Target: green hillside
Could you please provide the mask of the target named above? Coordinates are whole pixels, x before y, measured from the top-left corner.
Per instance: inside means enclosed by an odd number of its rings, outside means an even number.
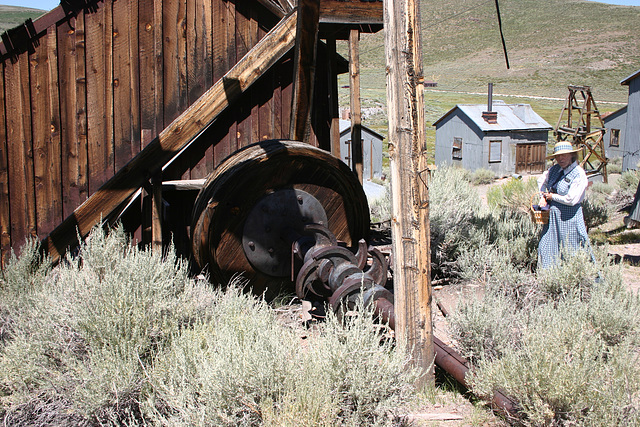
[[[494,97],[509,102],[523,102],[531,104],[550,124],[555,125],[570,84],[591,86],[593,95],[601,112],[618,110],[627,100],[628,88],[620,85],[620,81],[640,68],[640,7],[618,6],[581,0],[500,0],[500,9],[510,65],[507,70],[499,32],[494,0],[421,0],[424,79],[437,81],[437,88],[425,90],[427,121],[429,125],[457,103],[485,103],[488,82],[494,82]],[[361,65],[362,103],[365,108],[386,103],[384,63],[384,33],[363,36],[361,42]],[[383,114],[370,117],[368,125],[384,132],[386,125]],[[341,93],[341,105],[348,105],[348,94]],[[348,85],[348,75],[341,77],[341,85]],[[346,54],[346,44],[341,44],[341,53]]]
[[[22,23],[29,18],[34,20],[45,13],[47,11],[36,9],[4,5],[0,5],[0,33],[1,33]]]

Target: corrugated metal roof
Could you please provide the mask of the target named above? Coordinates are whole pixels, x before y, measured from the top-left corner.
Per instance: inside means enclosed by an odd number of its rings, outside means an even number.
[[[488,123],[482,117],[482,113],[488,110],[486,104],[473,105],[469,104],[460,104],[455,107],[446,113],[432,125],[435,126],[446,117],[457,109],[458,109],[468,117],[483,131],[518,130],[551,130],[552,126],[536,113],[529,104],[505,104],[503,101],[495,100],[492,105],[492,111],[497,112],[497,123],[493,124]]]

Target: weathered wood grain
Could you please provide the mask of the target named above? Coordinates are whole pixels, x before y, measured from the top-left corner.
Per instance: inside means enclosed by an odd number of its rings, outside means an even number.
[[[427,182],[428,178],[425,133],[422,54],[420,39],[412,36],[419,33],[420,9],[419,0],[384,0],[385,51],[387,72],[388,131],[392,195],[392,235],[394,259],[394,294],[397,336],[400,344],[410,351],[413,363],[425,372],[416,385],[421,388],[434,381],[433,372],[428,369],[434,360],[434,354],[431,313],[429,201]]]
[[[290,139],[309,143],[311,136],[310,124],[315,74],[315,67],[318,39],[320,0],[298,0],[298,18],[296,32],[296,39],[294,59],[294,74],[292,104],[292,114],[289,135]]]
[[[35,50],[30,62],[32,119],[33,127],[34,173],[37,226],[38,238],[44,238],[62,221],[62,207],[60,190],[61,184],[61,159],[59,131],[59,108],[57,86],[57,63],[55,55],[56,45],[55,31],[51,28]]]
[[[114,103],[112,86],[113,78],[112,55],[113,16],[110,4],[106,4],[94,13],[85,15],[86,70],[87,90],[87,119],[88,167],[89,192],[92,193],[115,174],[115,163],[113,125],[113,115]]]
[[[4,268],[8,259],[11,249],[10,211],[9,186],[8,154],[8,146],[7,135],[5,126],[0,126],[0,268]],[[5,123],[7,118],[5,110],[5,95],[4,91],[0,91],[0,123]],[[4,88],[5,82],[5,69],[4,65],[0,69],[0,83]]]
[[[69,247],[77,244],[76,230],[81,236],[85,236],[93,226],[100,222],[102,217],[106,217],[141,186],[151,176],[203,131],[235,99],[250,86],[288,51],[292,48],[295,37],[296,14],[294,13],[277,25],[222,78],[209,90],[164,130],[97,192],[92,195],[70,215],[48,236],[43,245],[55,262]]]
[[[33,155],[31,137],[31,114],[24,109],[29,105],[29,89],[28,56],[21,56],[15,64],[5,64],[6,102],[7,108],[6,112],[7,134],[7,157],[10,210],[10,230],[12,247],[18,251],[28,237],[35,237],[37,233],[35,213],[35,198],[33,182]]]

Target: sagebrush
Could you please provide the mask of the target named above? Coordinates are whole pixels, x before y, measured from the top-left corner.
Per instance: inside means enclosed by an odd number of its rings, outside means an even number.
[[[300,322],[279,322],[274,310],[265,302],[241,290],[246,284],[239,278],[224,290],[200,279],[191,278],[184,263],[170,250],[162,255],[130,245],[121,227],[108,234],[96,228],[81,246],[76,257],[67,256],[59,266],[52,270],[40,259],[35,243],[24,248],[20,257],[13,256],[0,277],[0,415],[8,425],[297,425],[301,422],[312,425],[399,425],[399,409],[414,398],[416,377],[421,374],[409,367],[409,356],[388,339],[385,327],[375,323],[371,309],[363,306],[357,315],[342,322],[331,315],[313,330],[305,329]]]

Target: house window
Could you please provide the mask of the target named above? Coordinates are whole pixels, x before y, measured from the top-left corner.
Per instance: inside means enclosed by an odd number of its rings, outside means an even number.
[[[611,129],[610,146],[617,147],[619,147],[619,140],[620,130],[618,129]]]
[[[452,158],[455,159],[462,159],[462,138],[458,137],[454,137],[453,141],[452,150]]]
[[[502,140],[490,140],[489,143],[489,163],[494,163],[501,162],[501,160]]]

